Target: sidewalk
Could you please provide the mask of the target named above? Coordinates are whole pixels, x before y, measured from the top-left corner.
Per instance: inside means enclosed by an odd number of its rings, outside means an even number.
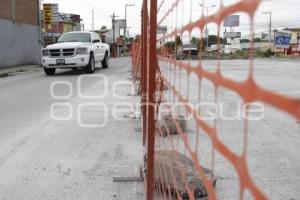
[[[20,66],[8,67],[0,68],[0,78],[11,76],[13,76],[20,73],[28,72],[39,71],[41,69],[43,69],[38,65],[23,65],[25,66]]]

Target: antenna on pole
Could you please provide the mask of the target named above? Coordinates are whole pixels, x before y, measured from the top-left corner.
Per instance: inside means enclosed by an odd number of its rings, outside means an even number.
[[[92,26],[91,30],[94,31],[94,9],[92,9]]]

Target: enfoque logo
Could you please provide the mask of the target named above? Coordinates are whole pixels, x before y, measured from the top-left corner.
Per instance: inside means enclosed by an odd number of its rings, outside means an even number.
[[[63,121],[72,120],[75,116],[78,126],[86,128],[102,128],[107,126],[109,117],[118,121],[124,121],[128,120],[123,116],[129,113],[135,113],[140,110],[141,106],[157,108],[156,104],[143,104],[131,101],[132,96],[127,94],[135,94],[135,87],[131,81],[115,81],[111,84],[105,75],[99,74],[94,74],[92,75],[82,75],[78,77],[75,90],[73,84],[68,81],[52,81],[50,88],[50,94],[53,99],[55,99],[55,102],[51,104],[50,113],[52,119],[58,121]],[[246,104],[235,102],[230,102],[235,106],[231,106],[235,108],[228,110],[227,106],[222,103],[217,104],[210,102],[199,102],[194,104],[173,102],[162,102],[159,108],[160,111],[158,116],[154,116],[156,120],[160,120],[162,115],[165,113],[171,113],[175,118],[179,110],[183,111],[187,108],[197,111],[193,114],[184,113],[186,121],[194,120],[194,114],[198,118],[207,121],[222,120],[231,121],[242,120],[257,121],[265,118],[265,108],[263,104],[255,102]],[[96,87],[92,90],[98,93],[88,93],[89,87],[83,87],[86,83],[92,80],[94,81],[98,80],[92,85]],[[84,101],[83,102],[76,104],[70,100],[74,97]],[[64,86],[68,91],[63,94],[58,94]],[[154,99],[158,98],[155,93]],[[89,120],[85,120],[86,117],[91,119]],[[77,95],[74,95],[75,91]]]
[[[114,81],[109,88],[109,79],[105,75],[99,74],[94,74],[92,75],[83,75],[79,76],[76,82],[76,89],[70,81],[53,81],[50,86],[50,92],[51,98],[55,99],[56,102],[52,103],[50,107],[50,115],[53,120],[58,121],[67,121],[76,117],[77,123],[80,127],[87,128],[101,128],[107,126],[109,114],[110,112],[115,120],[126,120],[120,115],[136,110],[139,105],[134,105],[128,100],[131,98],[127,93],[134,94],[135,88],[132,82],[128,81]],[[88,93],[84,85],[90,81],[96,81],[96,85],[100,83],[101,87],[93,89],[98,93]],[[70,100],[75,97],[85,101],[75,105]],[[84,120],[85,113],[93,115],[94,119],[89,121]],[[64,94],[57,94],[62,91],[61,88],[65,88]],[[119,94],[124,92],[124,91],[128,92],[125,94]],[[112,98],[116,103],[112,104]],[[108,108],[112,108],[111,112]],[[97,122],[90,122],[95,121]]]

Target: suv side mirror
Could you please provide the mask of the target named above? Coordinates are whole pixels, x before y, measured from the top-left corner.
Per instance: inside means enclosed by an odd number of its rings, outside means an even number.
[[[99,43],[101,41],[97,39],[96,39],[92,41],[94,42],[92,43]]]

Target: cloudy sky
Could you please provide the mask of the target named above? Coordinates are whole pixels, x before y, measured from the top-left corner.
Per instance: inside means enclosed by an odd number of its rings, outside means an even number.
[[[106,25],[107,27],[111,27],[111,16],[114,12],[120,18],[118,19],[124,18],[125,12],[125,3],[131,3],[136,5],[133,7],[128,7],[128,25],[130,28],[130,34],[138,34],[140,31],[140,13],[142,0],[42,0],[46,3],[58,3],[60,12],[80,14],[87,30],[91,29],[92,19],[91,9],[94,9],[95,15],[95,28],[99,30],[101,26]],[[263,0],[256,14],[255,21],[255,28],[256,32],[268,32],[268,17],[261,12],[272,11],[272,24],[273,28],[296,27],[300,27],[300,0]],[[221,1],[219,0],[184,0],[184,8],[178,10],[183,10],[184,18],[188,19],[192,12],[192,20],[199,18],[202,14],[202,7],[199,6],[199,2],[208,6],[215,5],[215,7],[209,9],[209,14],[212,14],[217,11]],[[237,13],[241,15],[241,25],[239,28],[235,28],[235,31],[241,31],[243,35],[246,35],[249,30],[249,26],[250,20],[245,14]],[[224,5],[229,5],[238,1],[239,0],[223,0]],[[213,24],[209,25],[210,34],[216,31],[216,26]],[[169,20],[166,25],[174,27],[174,21],[173,24]],[[166,0],[166,2],[173,2],[173,0]],[[181,23],[176,25],[180,26]],[[158,0],[159,3],[162,0]],[[192,2],[192,7],[190,3],[190,2]]]

